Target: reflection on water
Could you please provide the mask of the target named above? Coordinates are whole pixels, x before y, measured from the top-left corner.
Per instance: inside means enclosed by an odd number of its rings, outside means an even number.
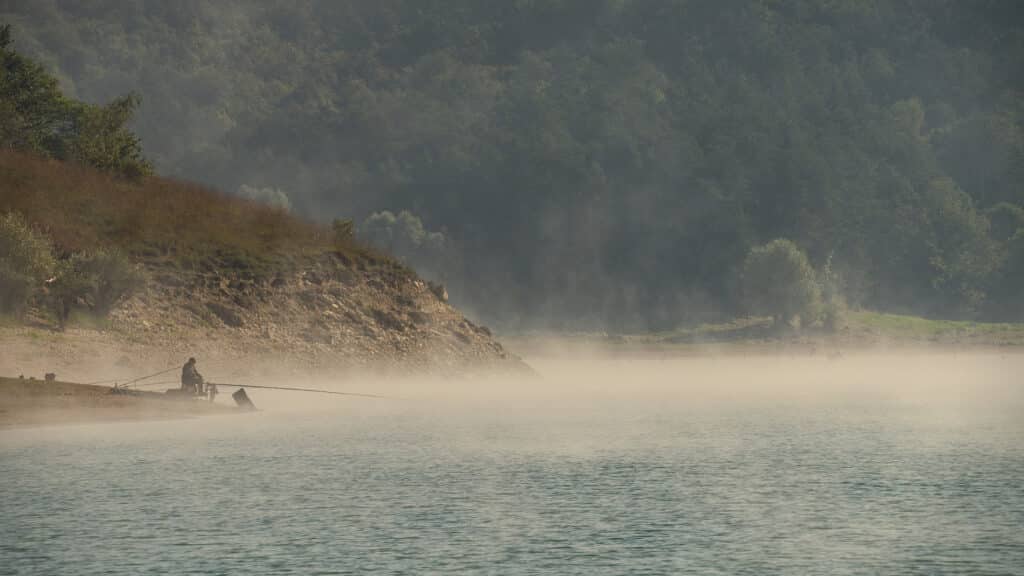
[[[540,361],[543,382],[398,383],[387,385],[404,400],[382,401],[253,394],[265,411],[255,415],[186,421],[60,427],[0,431],[0,574],[287,574],[443,573],[520,574],[698,574],[1024,573],[1024,393],[1017,384],[1021,358],[992,356],[818,359],[645,359]]]

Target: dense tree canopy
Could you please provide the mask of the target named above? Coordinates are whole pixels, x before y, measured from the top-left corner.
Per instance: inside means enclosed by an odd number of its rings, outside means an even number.
[[[791,238],[818,268],[828,259],[850,304],[939,315],[1002,318],[1021,314],[1010,284],[1020,277],[1015,213],[1024,205],[1024,4],[1013,0],[771,0],[764,2],[705,0],[228,0],[217,2],[8,0],[0,19],[15,25],[16,47],[43,62],[75,97],[98,103],[135,91],[145,102],[133,124],[160,171],[231,190],[274,190],[286,195],[294,211],[321,219],[346,218],[361,223],[374,213],[410,211],[430,233],[444,230],[445,279],[455,300],[493,321],[580,327],[656,328],[742,311],[740,272],[750,247],[778,237]]]
[[[139,138],[126,127],[138,103],[137,97],[130,95],[118,98],[104,106],[97,106],[69,99],[61,92],[56,79],[39,64],[17,53],[11,46],[10,25],[2,25],[0,29],[0,148],[10,148],[62,159],[79,161],[101,169],[132,177],[144,175],[152,168],[142,155]]]

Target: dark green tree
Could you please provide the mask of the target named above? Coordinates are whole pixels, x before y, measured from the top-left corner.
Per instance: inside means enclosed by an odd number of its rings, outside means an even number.
[[[134,95],[128,95],[103,106],[94,106],[78,103],[73,106],[73,123],[68,143],[68,156],[73,159],[106,171],[132,178],[136,178],[150,174],[153,168],[143,155],[139,138],[126,127],[139,104],[139,98]]]
[[[138,177],[151,173],[152,167],[143,156],[139,138],[127,126],[139,103],[139,97],[132,95],[121,97],[104,106],[96,106],[66,98],[60,89],[57,80],[39,64],[13,50],[10,25],[3,25],[0,29],[0,147],[25,151],[65,160],[73,160],[128,177]]]
[[[64,97],[55,78],[40,65],[14,51],[10,25],[2,25],[0,29],[0,147],[28,151],[40,154],[59,157],[65,156],[67,145],[71,137],[75,115],[73,102]]]
[[[815,273],[803,251],[788,239],[776,239],[764,245],[752,248],[744,263],[742,275],[743,291],[748,310],[755,314],[771,316],[776,327],[792,322],[798,316],[803,326],[816,321],[821,308],[821,292],[817,282]]]
[[[50,279],[56,267],[51,245],[48,238],[28,224],[20,214],[14,212],[0,215],[0,313],[21,313],[33,298],[41,292],[46,281]]]

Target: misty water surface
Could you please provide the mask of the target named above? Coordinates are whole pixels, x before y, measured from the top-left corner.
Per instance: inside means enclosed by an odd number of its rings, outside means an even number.
[[[840,358],[665,359],[661,358],[536,360],[545,380],[534,382],[491,381],[362,383],[403,397],[387,401],[251,394],[265,412],[246,416],[184,421],[56,427],[0,431],[0,573],[5,574],[680,574],[1024,573],[1024,395],[1019,386],[1022,358],[983,355]]]

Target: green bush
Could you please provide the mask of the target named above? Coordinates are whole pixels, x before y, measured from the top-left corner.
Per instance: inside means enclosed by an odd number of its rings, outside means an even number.
[[[335,245],[341,247],[350,245],[353,242],[355,234],[355,227],[353,221],[349,219],[336,219],[332,222],[333,238]]]
[[[74,309],[84,309],[101,316],[107,315],[117,303],[130,296],[141,284],[141,275],[121,251],[100,249],[94,252],[76,254],[60,264],[58,274],[49,287],[49,301],[50,307],[59,324],[63,327]]]
[[[9,313],[21,313],[32,298],[53,273],[55,268],[55,262],[49,241],[46,236],[32,228],[20,214],[13,212],[0,216],[0,312]]]
[[[846,300],[842,293],[842,287],[843,281],[840,275],[833,266],[833,255],[830,254],[822,267],[818,281],[822,298],[821,320],[824,328],[830,332],[835,332],[845,327],[847,323],[847,314],[848,310]]]
[[[90,280],[77,270],[72,260],[64,260],[57,265],[57,273],[53,281],[49,283],[47,292],[46,303],[60,327],[65,326],[72,311],[77,308],[86,308],[88,305],[86,300],[92,289]]]
[[[446,279],[445,271],[449,269],[452,255],[450,243],[443,232],[431,232],[424,225],[420,217],[408,211],[401,211],[396,215],[388,210],[371,214],[360,227],[360,239],[389,254],[405,264],[412,266],[423,277],[435,279]]]
[[[251,186],[243,184],[238,188],[237,195],[250,200],[289,212],[292,210],[291,202],[287,193],[279,189],[271,187],[263,187]]]
[[[825,329],[830,332],[836,332],[843,329],[847,326],[848,308],[844,299],[840,297],[834,297],[824,302],[822,309],[822,324]]]
[[[32,279],[26,275],[12,268],[9,263],[0,261],[0,313],[20,313],[32,295],[34,285]]]
[[[71,263],[75,273],[86,279],[89,287],[89,304],[93,311],[102,314],[107,314],[118,303],[132,294],[141,285],[141,276],[126,255],[118,250],[106,250],[102,249],[94,252],[72,256]]]
[[[751,312],[771,316],[776,326],[781,326],[799,315],[802,325],[809,325],[817,319],[821,310],[821,293],[814,272],[805,255],[791,240],[778,239],[761,246],[754,247],[746,259],[743,271],[743,289],[746,302]]]

